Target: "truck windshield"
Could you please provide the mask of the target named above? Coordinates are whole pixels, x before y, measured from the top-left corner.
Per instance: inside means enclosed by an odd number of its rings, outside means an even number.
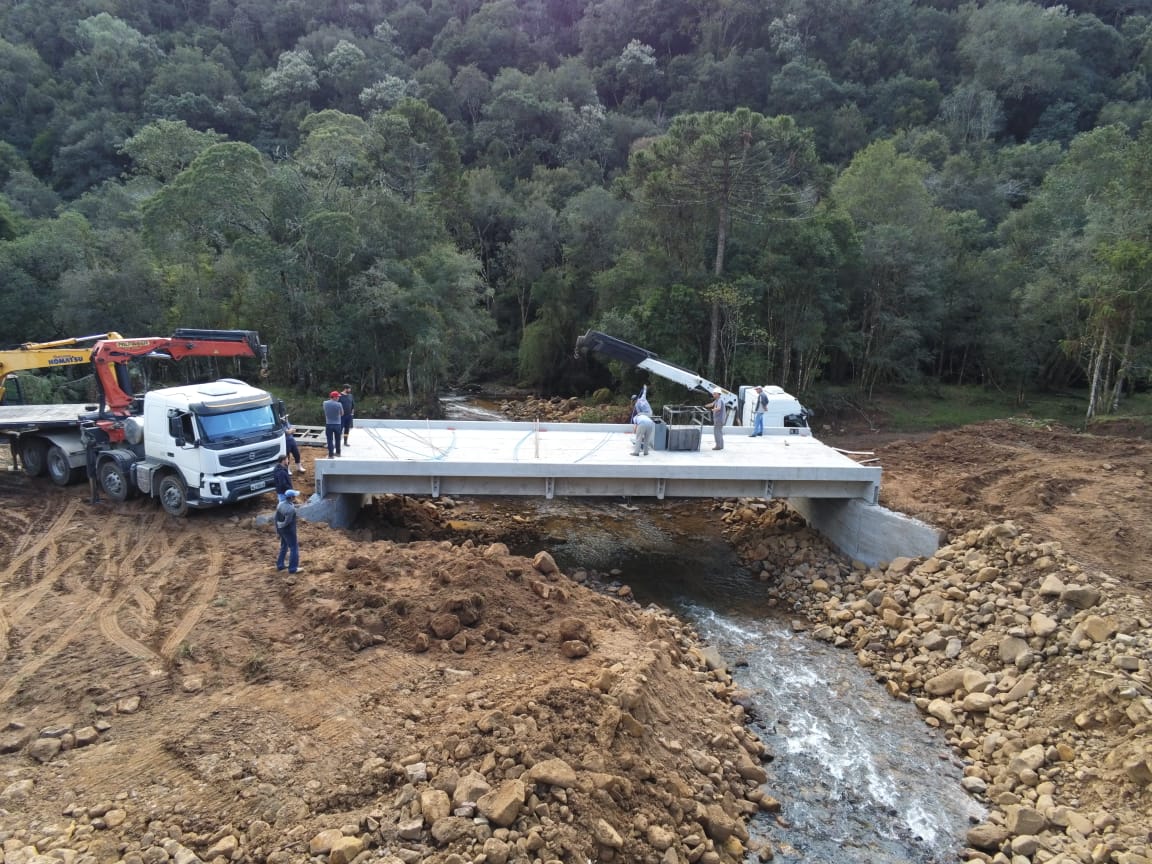
[[[281,428],[270,405],[233,412],[219,414],[197,415],[203,434],[203,442],[208,443],[219,442],[257,434],[265,435],[272,432],[279,432]]]

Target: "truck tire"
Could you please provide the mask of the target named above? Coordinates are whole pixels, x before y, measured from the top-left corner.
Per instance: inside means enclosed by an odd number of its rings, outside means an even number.
[[[21,440],[20,451],[24,472],[28,477],[38,477],[44,475],[46,468],[46,461],[47,443],[42,439],[34,437]]]
[[[158,496],[163,509],[172,516],[183,517],[188,513],[188,500],[186,484],[179,475],[169,474],[161,480],[158,491]]]
[[[63,487],[69,485],[78,478],[79,469],[73,469],[67,454],[59,445],[53,445],[47,449],[46,460],[46,466],[48,474],[55,485]]]
[[[97,475],[100,487],[109,499],[117,503],[122,503],[132,496],[133,489],[129,475],[123,466],[114,459],[106,459],[99,464],[97,471]]]

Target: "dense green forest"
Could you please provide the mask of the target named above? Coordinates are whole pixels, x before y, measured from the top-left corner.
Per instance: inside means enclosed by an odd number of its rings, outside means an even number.
[[[0,343],[36,341],[115,329],[127,335],[162,335],[177,326],[256,328],[273,347],[273,381],[308,391],[348,379],[364,393],[431,393],[442,387],[500,378],[548,392],[581,392],[604,382],[602,369],[571,357],[577,335],[593,326],[729,384],[766,380],[803,394],[821,381],[872,390],[900,382],[975,383],[1013,393],[1078,385],[1090,394],[1087,414],[1108,413],[1149,377],[1152,251],[1152,12],[1145,0],[1073,0],[1062,4],[1003,0],[7,0],[0,16]]]

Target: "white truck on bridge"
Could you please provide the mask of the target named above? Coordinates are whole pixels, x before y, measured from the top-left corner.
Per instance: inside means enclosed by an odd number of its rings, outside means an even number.
[[[736,393],[705,379],[697,373],[660,359],[655,353],[598,331],[591,330],[577,339],[576,356],[593,351],[680,384],[693,391],[705,394],[709,397],[718,389],[727,407],[726,425],[738,424],[748,427],[753,426],[754,398],[754,385],[741,385]],[[768,396],[768,406],[764,424],[766,431],[786,429],[786,434],[811,436],[811,431],[807,422],[812,413],[793,396],[777,386],[763,386],[763,392]]]

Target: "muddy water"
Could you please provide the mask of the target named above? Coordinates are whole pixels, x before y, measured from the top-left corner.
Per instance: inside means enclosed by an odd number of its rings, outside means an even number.
[[[630,586],[640,604],[655,603],[674,610],[725,656],[738,684],[753,694],[754,729],[777,756],[769,765],[768,792],[784,802],[780,817],[762,816],[752,826],[753,836],[769,839],[779,861],[812,864],[935,864],[956,860],[970,819],[982,811],[960,788],[961,769],[943,739],[925,725],[913,706],[892,700],[856,662],[852,652],[834,649],[792,629],[786,615],[769,604],[764,584],[742,570],[712,519],[687,520],[674,509],[653,505],[543,503],[525,505],[535,509],[554,540],[547,546],[568,573],[579,567],[609,573]]]

